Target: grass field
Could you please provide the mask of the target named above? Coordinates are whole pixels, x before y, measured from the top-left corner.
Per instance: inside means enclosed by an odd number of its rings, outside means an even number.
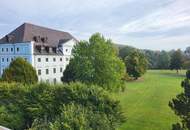
[[[122,93],[117,95],[120,100],[123,107],[123,111],[124,111],[127,117],[127,122],[121,126],[122,127],[118,130],[170,130],[171,128],[172,123],[175,123],[178,119],[173,112],[168,106],[168,102],[179,93],[181,92],[181,89],[180,84],[184,77],[184,75],[183,75],[185,71],[180,72],[179,76],[174,71],[164,70],[166,71],[155,70],[151,70],[146,73],[139,81],[132,82],[128,82],[127,85],[126,91]]]

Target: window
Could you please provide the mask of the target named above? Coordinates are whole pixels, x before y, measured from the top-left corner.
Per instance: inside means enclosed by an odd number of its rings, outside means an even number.
[[[48,62],[48,60],[50,59],[46,58],[46,62]]]
[[[7,62],[9,62],[9,58],[7,58]]]
[[[38,58],[38,62],[41,62],[41,58]]]
[[[2,52],[4,52],[4,48],[2,48]]]
[[[56,60],[56,58],[53,58],[54,63]]]
[[[8,52],[8,48],[6,48],[6,52]]]
[[[13,48],[11,48],[11,52],[13,52]]]
[[[66,58],[66,61],[70,60],[68,59],[70,58]]]
[[[56,73],[56,68],[53,68],[53,73]]]
[[[49,74],[49,70],[47,68],[46,70],[46,74]]]
[[[19,52],[19,47],[17,47],[17,52]]]
[[[66,53],[68,50],[69,49],[66,49]]]
[[[39,68],[38,73],[38,75],[41,75],[41,70]]]
[[[13,61],[13,58],[11,58],[11,61]]]
[[[60,69],[60,72],[64,71],[63,70],[62,66]]]
[[[62,58],[60,58],[60,61],[62,61]]]
[[[4,58],[2,58],[2,62],[4,62]]]

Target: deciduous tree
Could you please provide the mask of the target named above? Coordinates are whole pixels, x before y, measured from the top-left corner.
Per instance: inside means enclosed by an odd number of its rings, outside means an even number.
[[[116,89],[122,86],[122,79],[124,75],[125,71],[125,67],[123,61],[118,58],[118,55],[116,50],[113,46],[113,44],[111,40],[107,40],[102,36],[98,33],[93,35],[92,35],[89,41],[82,41],[80,42],[74,47],[73,52],[73,58],[70,62],[65,71],[63,75],[62,81],[67,81],[65,82],[74,81],[80,81],[84,83],[91,83],[99,85],[108,90],[111,90]]]
[[[19,82],[28,84],[32,84],[37,82],[38,80],[38,79],[35,68],[28,62],[22,58],[18,57],[20,58],[17,58],[10,63],[9,67],[5,69],[2,75],[2,80],[9,82]]]

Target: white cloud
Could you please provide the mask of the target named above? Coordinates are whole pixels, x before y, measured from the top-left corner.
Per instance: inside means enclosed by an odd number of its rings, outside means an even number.
[[[127,23],[124,25],[119,29],[122,33],[141,32],[151,32],[162,31],[166,31],[172,29],[174,29],[187,26],[190,27],[190,1],[188,0],[177,0],[168,6],[160,9],[156,11],[151,14],[140,19],[138,19],[129,23]]]

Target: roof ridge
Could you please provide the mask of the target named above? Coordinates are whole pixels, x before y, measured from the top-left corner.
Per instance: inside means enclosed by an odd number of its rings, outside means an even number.
[[[22,25],[28,26],[27,25],[31,26],[40,27],[41,28],[50,30],[59,32],[64,33],[68,33],[69,35],[69,32],[64,31],[52,28],[51,28],[44,26],[39,25],[30,23],[28,22],[24,22]]]

